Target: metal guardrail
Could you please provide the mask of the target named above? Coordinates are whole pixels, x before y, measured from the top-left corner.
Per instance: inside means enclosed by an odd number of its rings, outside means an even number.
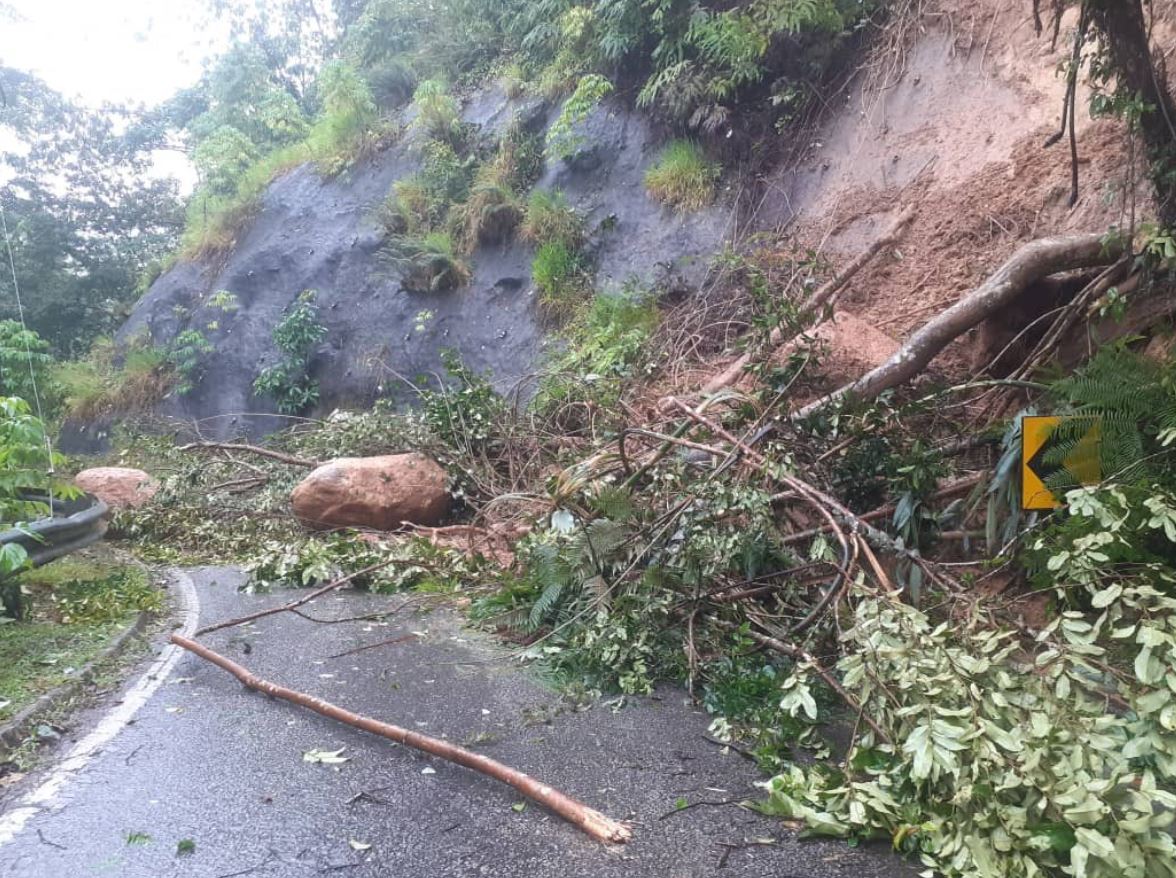
[[[106,532],[109,508],[105,502],[90,494],[84,494],[76,500],[64,501],[57,499],[53,501],[54,517],[32,522],[19,528],[13,528],[0,532],[0,546],[14,543],[24,546],[32,567],[39,567],[65,555],[86,547],[100,540]],[[49,503],[49,498],[44,496],[31,496],[27,499]]]

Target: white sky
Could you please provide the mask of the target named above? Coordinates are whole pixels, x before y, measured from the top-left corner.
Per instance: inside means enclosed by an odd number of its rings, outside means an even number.
[[[194,84],[200,73],[200,62],[224,43],[223,29],[210,26],[205,4],[199,0],[3,0],[18,13],[16,23],[0,19],[0,61],[17,68],[33,72],[58,91],[94,106],[105,101],[159,103],[181,88]]]
[[[105,102],[157,104],[199,79],[202,61],[222,48],[228,42],[225,27],[212,24],[205,0],[2,0],[16,13],[17,21],[11,22],[0,16],[0,62],[36,74],[57,91],[95,107]],[[184,157],[172,152],[157,153],[154,174],[179,178],[183,191],[194,185],[194,170]],[[0,153],[7,146],[0,130]],[[0,183],[5,177],[0,166]]]

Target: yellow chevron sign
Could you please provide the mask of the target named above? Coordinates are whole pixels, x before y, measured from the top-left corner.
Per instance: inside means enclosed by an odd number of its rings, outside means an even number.
[[[1046,463],[1044,459],[1049,451],[1053,434],[1065,418],[1058,416],[1024,416],[1021,423],[1022,446],[1022,508],[1026,510],[1047,510],[1062,506],[1061,500],[1045,485],[1045,480],[1058,471],[1065,470],[1079,483],[1084,485],[1097,484],[1102,479],[1099,450],[1100,426],[1096,421],[1079,442],[1073,452],[1060,463]]]

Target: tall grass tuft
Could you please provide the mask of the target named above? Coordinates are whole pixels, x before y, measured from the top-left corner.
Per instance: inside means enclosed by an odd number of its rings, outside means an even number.
[[[699,210],[713,201],[720,170],[718,165],[708,160],[701,148],[694,142],[687,140],[673,140],[665,147],[654,164],[646,171],[645,186],[652,198],[681,210]]]

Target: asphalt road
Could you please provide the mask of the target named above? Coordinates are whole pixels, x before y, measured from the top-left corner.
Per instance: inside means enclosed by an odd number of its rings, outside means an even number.
[[[752,792],[758,771],[747,761],[704,740],[707,718],[676,689],[656,697],[576,711],[534,680],[488,639],[461,627],[459,618],[445,611],[422,614],[409,608],[385,621],[318,624],[286,613],[208,636],[207,643],[264,677],[366,714],[470,746],[556,786],[618,819],[634,820],[634,840],[623,848],[603,846],[493,780],[247,690],[221,670],[185,653],[134,716],[93,758],[80,759],[64,780],[51,767],[6,791],[0,805],[11,819],[32,790],[59,784],[0,850],[0,876],[15,878],[169,878],[278,878],[321,875],[367,878],[642,876],[777,876],[781,878],[907,878],[917,870],[884,851],[799,839],[776,822],[730,804],[701,804],[678,811],[676,803],[739,801]],[[200,599],[201,624],[290,600],[290,592],[258,596],[239,593],[240,573],[225,568],[189,571]],[[317,617],[337,619],[386,609],[402,599],[347,592],[320,599],[304,608]],[[307,762],[304,753],[341,750],[347,761],[336,765]],[[78,739],[102,725],[102,713],[93,710],[70,736]],[[339,654],[390,640],[398,641],[346,655]]]

